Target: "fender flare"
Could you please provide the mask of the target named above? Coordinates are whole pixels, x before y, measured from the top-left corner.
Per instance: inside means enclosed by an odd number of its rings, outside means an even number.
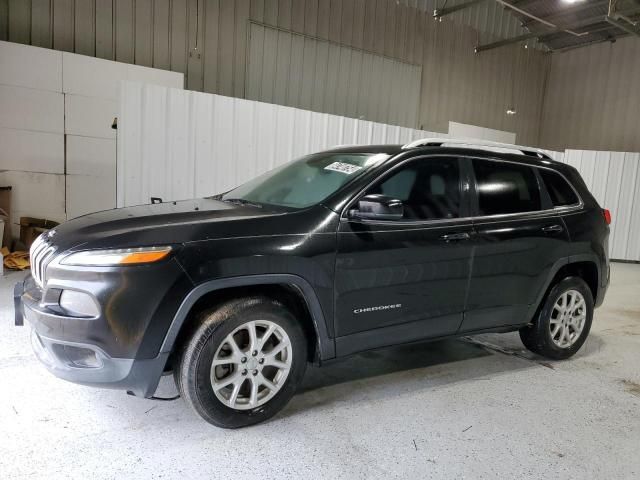
[[[599,307],[604,300],[604,295],[606,294],[607,286],[607,270],[603,271],[603,264],[602,259],[596,253],[584,253],[582,254],[573,255],[569,257],[569,264],[580,262],[590,262],[595,264],[597,275],[597,288],[596,295],[593,299],[595,308]]]
[[[585,253],[583,254],[573,255],[568,258],[568,264],[580,262],[591,262],[595,264],[597,273],[598,285],[598,291],[603,284],[601,266],[601,259],[594,253]]]
[[[172,321],[160,349],[160,353],[168,353],[172,351],[178,335],[190,311],[197,301],[208,293],[229,288],[245,286],[282,284],[291,285],[299,290],[306,304],[311,316],[318,342],[318,349],[320,360],[335,358],[335,340],[329,337],[325,317],[314,289],[305,279],[297,275],[289,274],[265,274],[263,275],[250,275],[213,280],[200,284],[190,291],[181,304]]]
[[[595,264],[598,272],[598,290],[600,291],[601,283],[599,258],[594,254],[579,254],[558,259],[551,268],[544,285],[534,303],[530,305],[527,318],[531,319],[540,305],[554,278],[560,269],[565,266],[575,263],[582,262],[591,262]],[[596,300],[594,297],[594,303]]]
[[[564,257],[557,260],[554,263],[551,268],[543,286],[540,290],[535,300],[529,307],[527,314],[527,323],[531,322],[536,311],[545,297],[546,293],[550,286],[553,279],[560,269],[565,266],[569,263],[569,257]]]

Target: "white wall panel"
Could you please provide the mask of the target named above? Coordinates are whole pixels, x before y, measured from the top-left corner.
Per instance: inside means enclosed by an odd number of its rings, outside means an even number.
[[[6,42],[0,43],[0,184],[13,186],[15,194],[12,199],[12,222],[17,222],[20,216],[34,216],[61,221],[65,219],[65,207],[69,218],[91,212],[115,207],[116,165],[115,132],[111,127],[113,119],[117,115],[119,84],[121,80],[136,79],[149,83],[182,88],[184,74],[165,71]],[[92,43],[84,34],[93,29],[83,25],[76,29],[75,48],[92,50]],[[73,37],[55,35],[54,44],[73,46]],[[89,19],[92,8],[76,10],[76,21]],[[74,11],[70,8],[56,14],[72,20],[69,14]],[[101,36],[95,48],[105,52]],[[19,233],[14,224],[14,234]]]
[[[342,144],[404,143],[416,138],[442,135],[400,127],[223,96],[124,82],[121,96],[118,136],[117,198],[119,207],[147,203],[152,195],[167,200],[177,200],[215,194],[238,185],[272,168],[302,155]]]
[[[0,85],[0,127],[56,133],[63,133],[64,124],[63,101],[63,95],[57,92],[10,86]]]
[[[67,53],[63,53],[63,68],[64,74],[63,89],[64,93],[94,97],[107,98],[115,100],[118,98],[118,82],[127,78],[127,65],[123,63],[109,61],[92,57]]]
[[[117,100],[118,94],[119,82],[123,80],[138,81],[176,88],[183,88],[183,74],[112,61],[105,60],[77,54],[63,53],[63,60],[64,80],[63,85],[64,93]]]
[[[118,105],[117,101],[103,98],[66,94],[65,97],[65,133],[75,135],[105,138],[115,138],[115,131],[112,127],[113,120],[117,115]]]
[[[612,214],[610,245],[610,257],[614,259],[640,261],[640,209],[636,205],[640,200],[640,153],[610,152],[571,150],[567,150],[564,156],[564,161],[573,166],[579,171],[589,189],[601,206],[610,210]]]
[[[96,138],[70,135],[67,135],[66,150],[66,170],[68,174],[81,175],[91,175],[101,177],[111,177],[115,180],[115,175],[116,167],[115,163],[116,149],[116,143],[115,139]]]
[[[0,84],[60,92],[62,91],[62,73],[61,52],[51,50],[43,48],[37,48],[15,43],[0,41]]]
[[[91,175],[77,175],[67,174],[66,177],[66,217],[70,219],[86,214],[115,208],[116,186],[115,175],[111,178],[100,177]]]
[[[13,129],[0,128],[0,170],[15,170],[45,173],[64,173],[64,138],[62,134]]]
[[[184,74],[178,72],[174,72],[142,66],[134,65],[127,65],[127,73],[126,80],[135,81],[167,87],[182,89],[184,88]]]

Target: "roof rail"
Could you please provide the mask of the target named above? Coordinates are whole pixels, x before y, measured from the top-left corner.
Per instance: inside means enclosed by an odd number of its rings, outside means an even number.
[[[454,138],[435,137],[433,138],[424,138],[413,141],[402,146],[402,149],[408,149],[427,146],[441,146],[444,144],[449,144],[465,148],[471,148],[486,149],[499,152],[507,153],[515,151],[521,154],[546,159],[551,159],[550,156],[541,150],[533,147],[528,147],[489,141],[472,139]]]

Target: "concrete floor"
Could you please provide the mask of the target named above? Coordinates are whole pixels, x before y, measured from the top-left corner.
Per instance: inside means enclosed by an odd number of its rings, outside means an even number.
[[[228,432],[208,425],[193,414],[182,401],[158,402],[128,397],[122,392],[76,386],[53,377],[39,365],[30,350],[28,328],[14,328],[11,289],[19,273],[0,278],[0,478],[257,478],[533,478],[640,478],[640,265],[613,264],[612,284],[604,306],[597,311],[592,332],[585,346],[571,361],[547,362],[524,351],[516,334],[494,335],[400,347],[358,355],[323,368],[309,368],[304,388],[281,414],[264,425]],[[175,392],[171,378],[164,378],[159,393],[168,396]]]

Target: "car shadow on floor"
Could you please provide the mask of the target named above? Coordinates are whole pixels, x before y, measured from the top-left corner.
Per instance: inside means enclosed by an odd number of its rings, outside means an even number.
[[[309,366],[299,392],[306,392],[333,385],[417,369],[437,367],[461,361],[492,355],[492,352],[476,344],[458,339],[449,339],[433,342],[422,342],[395,346],[374,350],[352,355],[348,357],[326,363],[320,367],[313,365]]]
[[[523,370],[537,368],[552,375],[556,368],[561,368],[562,362],[549,361],[524,349],[516,333],[506,334],[489,334],[436,341],[428,341],[377,349],[326,363],[321,367],[309,365],[302,383],[293,399],[275,418],[286,418],[343,402],[350,402],[383,400],[407,393],[444,388],[462,382],[489,382],[502,375]],[[573,359],[583,359],[599,353],[605,344],[602,338],[591,333],[586,343]],[[160,397],[172,397],[178,393],[171,376],[163,378],[156,395]],[[180,404],[172,408],[180,409]]]
[[[557,362],[552,362],[525,350],[515,335],[483,335],[476,337],[466,337],[430,342],[424,342],[395,346],[357,354],[327,363],[321,367],[309,365],[298,393],[283,413],[285,417],[299,412],[365,396],[369,400],[384,399],[401,393],[436,388],[464,381],[489,381],[495,376],[514,371],[533,368],[547,368],[550,374],[555,370]],[[589,355],[601,348],[602,340],[592,335],[579,356]]]
[[[348,401],[363,394],[368,400],[383,399],[403,392],[420,390],[471,378],[484,377],[501,371],[535,367],[535,363],[494,358],[500,354],[478,344],[462,339],[449,339],[440,341],[415,343],[384,348],[357,354],[327,363],[321,367],[309,365],[302,384],[297,394],[283,413],[286,416],[340,401]]]

